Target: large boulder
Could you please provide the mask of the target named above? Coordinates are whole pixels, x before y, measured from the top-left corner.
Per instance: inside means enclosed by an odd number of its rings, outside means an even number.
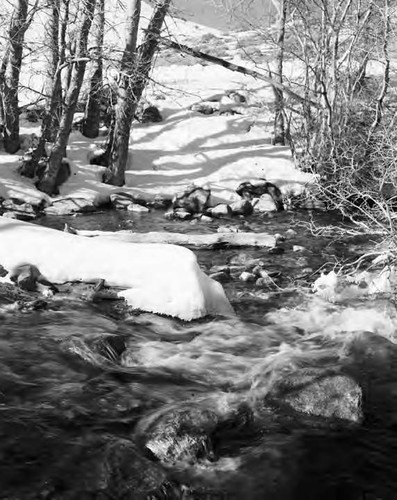
[[[341,419],[355,422],[359,422],[362,418],[362,391],[357,382],[347,375],[336,373],[330,373],[323,370],[313,369],[306,369],[291,373],[286,376],[277,382],[270,393],[270,397],[290,406],[296,411],[315,416],[319,416],[331,419]]]
[[[220,436],[227,431],[229,435],[234,432],[238,433],[252,423],[252,412],[246,404],[235,405],[228,405],[221,396],[218,401],[212,399],[195,402],[188,402],[183,405],[166,407],[148,417],[137,426],[137,435],[143,442],[144,446],[148,449],[163,463],[173,465],[177,463],[186,464],[191,464],[200,459],[214,459],[213,438],[216,435]]]

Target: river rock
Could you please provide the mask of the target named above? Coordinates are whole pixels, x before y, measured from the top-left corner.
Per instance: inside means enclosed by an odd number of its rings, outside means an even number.
[[[291,239],[296,238],[297,234],[297,232],[296,231],[292,229],[288,229],[285,233],[285,238],[287,239]]]
[[[4,215],[7,217],[27,221],[35,219],[37,217],[37,213],[34,207],[29,203],[18,203],[10,199],[7,199],[2,204],[2,208],[7,211]],[[12,215],[5,215],[9,213]]]
[[[302,252],[306,250],[305,247],[298,245],[293,245],[292,247],[292,251],[295,252]]]
[[[223,283],[229,281],[230,281],[230,272],[227,272],[222,271],[218,272],[212,273],[208,276],[211,278],[219,282]]]
[[[270,195],[266,194],[257,199],[254,203],[253,201],[253,206],[254,212],[259,213],[261,213],[277,211],[277,207],[273,199]]]
[[[239,200],[231,204],[230,207],[233,215],[237,215],[248,216],[252,214],[253,212],[253,207],[250,201],[243,199],[244,200]]]
[[[126,209],[132,204],[136,203],[136,198],[132,195],[128,193],[121,192],[119,193],[112,193],[109,198],[113,208],[118,209]]]
[[[179,209],[179,208],[175,210],[170,210],[165,213],[164,216],[167,220],[189,220],[192,218],[192,214],[184,209]]]
[[[281,246],[277,246],[270,248],[268,251],[269,254],[276,255],[280,255],[284,253],[285,252],[285,248]]]
[[[227,217],[232,215],[232,211],[231,207],[227,204],[219,204],[217,205],[209,208],[208,211],[211,215],[211,216],[219,218],[222,217]]]
[[[309,369],[294,373],[289,374],[277,383],[271,392],[271,396],[290,406],[296,411],[315,416],[319,416],[331,419],[340,419],[358,422],[362,419],[362,391],[358,383],[349,376],[343,374],[333,373],[328,373],[314,369]]]
[[[193,185],[187,187],[184,191],[176,194],[173,199],[172,204],[173,208],[176,209],[181,208],[192,214],[196,214],[205,212],[208,209],[211,193],[210,189],[199,187]]]
[[[142,454],[135,444],[128,439],[114,437],[88,436],[83,439],[77,438],[65,448],[69,452],[57,459],[59,471],[56,476],[61,477],[61,470],[67,470],[69,477],[73,478],[71,490],[65,492],[61,489],[58,494],[42,496],[39,498],[62,498],[66,500],[79,499],[96,499],[100,500],[109,499],[133,499],[140,500],[152,498],[174,498],[166,493],[169,484],[164,471],[159,464],[154,463]],[[51,476],[46,481],[47,485],[51,484]],[[57,489],[59,480],[54,484]]]
[[[198,217],[201,222],[208,223],[213,222],[213,219],[210,217],[206,215],[202,215]]]
[[[236,190],[236,193],[244,199],[248,200],[252,200],[254,198],[259,198],[265,195],[270,195],[275,205],[277,211],[284,211],[283,197],[280,189],[274,184],[263,179],[255,179],[251,181],[246,181],[240,184]]]
[[[166,196],[164,195],[158,194],[154,197],[153,201],[148,203],[153,209],[160,210],[167,210],[172,204],[172,198]]]
[[[131,203],[131,204],[127,206],[127,210],[132,212],[139,213],[148,213],[149,211],[150,210],[146,207],[142,205],[135,203]]]
[[[163,463],[173,465],[179,462],[185,465],[191,464],[202,458],[213,459],[214,455],[212,438],[217,431],[221,435],[223,429],[240,431],[252,424],[252,411],[244,405],[231,407],[221,398],[217,401],[213,401],[209,404],[187,403],[183,406],[177,407],[170,406],[162,409],[138,424],[137,429],[138,438],[143,439],[144,446],[148,449]]]
[[[62,198],[58,199],[55,199],[50,206],[45,208],[44,211],[47,215],[67,215],[77,213],[84,213],[96,211],[98,208],[96,201],[94,199],[80,198]]]
[[[241,273],[239,277],[240,281],[247,282],[251,282],[255,281],[256,277],[255,274],[249,272],[243,271],[245,272]]]

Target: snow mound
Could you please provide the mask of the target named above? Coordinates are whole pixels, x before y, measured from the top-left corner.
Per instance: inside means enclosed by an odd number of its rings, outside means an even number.
[[[207,276],[200,268],[193,252],[180,246],[163,244],[137,244],[103,238],[89,238],[62,232],[32,224],[0,217],[0,262],[8,271],[16,266],[27,263],[35,265],[46,278],[55,283],[70,281],[92,282],[99,279],[104,279],[107,285],[120,287],[128,289],[119,293],[131,307],[151,312],[173,316],[189,321],[209,314],[232,315],[233,311],[221,285]]]

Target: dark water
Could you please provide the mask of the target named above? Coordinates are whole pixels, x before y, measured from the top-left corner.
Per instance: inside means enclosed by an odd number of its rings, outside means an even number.
[[[397,350],[395,344],[395,306],[387,300],[330,304],[314,299],[307,290],[321,265],[327,262],[330,270],[333,260],[363,252],[363,239],[341,240],[336,233],[316,240],[308,229],[309,214],[239,221],[247,229],[282,233],[293,226],[298,232],[293,244],[304,245],[307,251],[298,254],[288,250],[282,255],[270,255],[263,250],[231,249],[198,252],[199,261],[206,269],[240,259],[260,258],[269,270],[281,272],[274,286],[264,290],[234,279],[223,285],[237,313],[236,319],[208,318],[190,324],[149,314],[131,315],[121,318],[105,313],[104,305],[65,296],[56,297],[45,311],[18,310],[4,301],[0,310],[0,499],[288,499],[336,499],[369,500],[397,498],[395,466],[397,459]],[[353,422],[300,413],[270,397],[275,386],[289,376],[297,379],[310,370],[320,378],[330,372],[349,376],[363,389],[362,418]],[[139,217],[119,212],[62,219],[45,219],[47,224],[61,229],[65,221],[79,229],[121,229],[208,232],[216,230],[216,225],[165,222],[161,214]]]

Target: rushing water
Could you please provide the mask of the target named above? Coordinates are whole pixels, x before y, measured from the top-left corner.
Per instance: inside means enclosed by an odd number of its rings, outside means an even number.
[[[274,288],[260,289],[234,279],[223,285],[238,315],[233,319],[209,318],[188,324],[146,313],[121,317],[105,310],[103,303],[94,304],[66,296],[56,296],[45,311],[18,310],[4,301],[0,310],[0,499],[265,499],[317,499],[385,500],[397,498],[395,467],[397,460],[397,386],[396,311],[390,300],[329,304],[309,294],[308,286],[320,265],[362,251],[363,240],[339,240],[333,236],[315,239],[302,225],[293,243],[305,245],[307,252],[272,255],[261,249],[197,251],[200,263],[207,270],[216,265],[260,258],[268,270],[281,273]],[[296,411],[273,396],[276,385],[289,380],[323,380],[329,373],[348,376],[363,389],[362,418],[347,420],[329,419]],[[99,215],[40,221],[61,229],[65,221],[80,229],[121,229],[213,232],[216,225],[165,222],[160,214],[131,219],[128,213],[112,212]],[[309,217],[288,215],[247,221],[244,228],[280,233]],[[340,393],[342,407],[347,404]]]

